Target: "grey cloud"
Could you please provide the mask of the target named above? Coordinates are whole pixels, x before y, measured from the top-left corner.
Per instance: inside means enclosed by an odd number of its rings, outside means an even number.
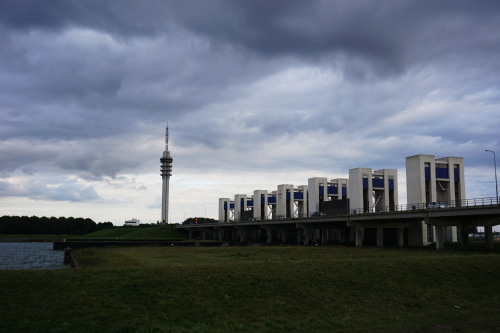
[[[86,186],[78,183],[74,180],[67,180],[62,183],[56,184],[50,184],[50,186],[43,182],[39,181],[35,181],[27,183],[15,184],[6,181],[0,180],[0,196],[7,197],[26,197],[35,200],[69,201],[72,202],[86,202],[101,199],[92,186]]]
[[[364,1],[351,2],[341,1],[229,1],[219,0],[208,3],[204,1],[175,1],[166,3],[158,1],[139,2],[129,1],[95,1],[79,2],[55,1],[42,3],[27,1],[2,1],[0,21],[8,28],[21,29],[32,29],[43,28],[59,30],[74,26],[93,29],[123,38],[152,36],[175,35],[177,29],[187,29],[209,41],[218,49],[227,47],[239,53],[251,52],[261,56],[273,57],[289,55],[306,59],[312,62],[340,62],[347,69],[346,74],[356,76],[366,76],[355,67],[383,76],[400,74],[413,64],[448,56],[450,52],[457,54],[477,54],[474,47],[484,53],[498,53],[498,38],[495,33],[496,23],[499,19],[500,6],[498,2],[490,0],[468,1],[443,1],[435,2],[413,1],[382,2]],[[353,60],[358,62],[358,66],[349,68]]]
[[[260,169],[268,171],[305,169],[324,170],[345,170],[359,166],[390,168],[404,166],[404,156],[421,153],[441,155],[469,155],[478,166],[489,161],[480,148],[498,149],[496,108],[499,100],[500,6],[497,1],[254,1],[53,1],[0,1],[0,175],[7,177],[17,171],[35,177],[48,170],[64,177],[70,175],[89,180],[117,179],[123,173],[158,174],[165,121],[170,121],[174,175],[191,170],[247,172]],[[57,201],[65,197],[75,201],[95,197],[93,191],[69,183],[56,191],[39,186]]]
[[[57,155],[56,148],[36,149],[33,143],[16,140],[11,140],[13,141],[0,142],[0,160],[2,161],[0,165],[0,174],[8,174],[22,167],[24,172],[31,173],[44,167],[44,163],[40,161],[47,161],[53,158]]]
[[[252,2],[222,2],[216,9],[224,14],[213,20],[211,15],[201,14],[190,16],[186,19],[186,25],[215,42],[222,41],[262,55],[273,56],[290,55],[305,57],[316,62],[321,59],[328,62],[336,58],[348,67],[352,60],[359,61],[358,66],[382,76],[403,73],[410,65],[423,61],[434,61],[438,58],[448,56],[449,52],[460,53],[475,53],[471,46],[479,47],[485,44],[487,52],[498,53],[498,38],[493,29],[499,19],[499,3],[494,1],[479,1],[472,4],[468,1],[456,1],[424,2],[420,1],[374,2],[370,1],[354,2],[337,1],[327,2],[314,1],[310,2],[297,1],[289,2],[250,1]],[[356,69],[352,68],[347,74],[355,74]]]
[[[59,41],[53,46],[52,37],[42,33],[38,36],[43,42],[29,40],[12,42],[24,50],[23,54],[35,54],[34,59],[25,59],[24,63],[12,68],[9,64],[11,57],[0,58],[0,68],[4,74],[0,77],[1,96],[4,112],[10,116],[1,125],[0,137],[49,138],[67,139],[114,136],[124,131],[133,131],[139,121],[153,123],[167,119],[174,120],[188,112],[192,112],[231,92],[226,86],[229,82],[234,82],[233,89],[270,67],[260,65],[245,67],[243,61],[234,55],[212,54],[202,45],[190,46],[181,41],[178,49],[172,51],[168,41],[162,39],[155,43],[150,40],[139,40],[135,46],[127,44],[117,46],[118,51],[102,52],[89,40],[91,46],[78,44],[78,51],[70,55],[59,55],[59,51],[68,53],[69,42]],[[34,51],[31,42],[45,45]],[[142,51],[142,47],[154,50],[150,55]],[[190,53],[186,58],[184,51]]]
[[[39,195],[43,198],[49,200],[60,201],[83,202],[94,201],[101,199],[92,186],[85,186],[80,184],[74,183],[66,183],[55,187],[55,188],[46,189]]]
[[[0,21],[3,25],[19,30],[45,29],[54,31],[63,29],[69,26],[78,26],[89,27],[120,34],[149,34],[155,32],[159,19],[151,19],[161,8],[159,1],[149,1],[147,6],[140,2],[126,0],[112,1],[101,1],[95,0],[81,1],[50,0],[41,2],[26,0],[5,0],[0,3]]]
[[[76,175],[81,178],[89,180],[101,179],[105,177],[113,177],[126,170],[134,170],[140,168],[145,160],[149,160],[152,151],[142,149],[144,145],[138,144],[142,141],[147,140],[147,136],[139,136],[131,134],[120,138],[112,137],[103,140],[96,138],[84,140],[68,140],[64,141],[54,140],[29,140],[19,139],[6,141],[0,144],[0,175],[6,177],[17,170],[28,175],[40,172],[49,171],[55,173]],[[161,143],[160,137],[157,142]]]

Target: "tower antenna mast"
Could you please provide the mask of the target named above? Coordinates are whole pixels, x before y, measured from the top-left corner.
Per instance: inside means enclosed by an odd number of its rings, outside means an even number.
[[[166,129],[165,140],[165,151],[168,151],[168,121],[167,123]]]
[[[168,121],[165,134],[165,151],[160,159],[161,165],[162,187],[162,202],[161,221],[165,224],[169,223],[168,213],[169,209],[169,181],[172,171],[172,162],[173,160],[168,149]]]

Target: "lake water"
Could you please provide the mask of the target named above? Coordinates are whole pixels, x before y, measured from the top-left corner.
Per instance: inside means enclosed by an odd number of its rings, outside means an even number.
[[[49,242],[0,242],[0,270],[28,270],[51,269],[63,268],[64,251],[56,251],[52,250],[53,243]]]

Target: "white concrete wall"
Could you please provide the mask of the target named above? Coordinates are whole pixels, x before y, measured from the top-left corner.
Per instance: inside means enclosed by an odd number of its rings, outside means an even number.
[[[436,159],[434,155],[415,155],[406,158],[407,197],[407,204],[425,204],[428,202],[438,201],[438,180],[448,184],[446,192],[443,199],[453,204],[453,201],[465,199],[464,164],[464,159],[461,157],[445,157]],[[432,239],[427,240],[427,234],[425,224],[422,220],[422,222],[409,229],[409,245],[414,245],[419,246],[426,245],[433,241]],[[436,174],[436,164],[447,165],[449,178],[445,179],[437,179]],[[425,164],[428,163],[430,167],[429,194],[429,198],[426,198],[425,177]],[[447,230],[447,240],[453,241],[457,241],[457,227],[452,227]],[[455,189],[454,170],[454,165],[458,165],[459,169],[459,179],[458,183],[459,189]],[[454,195],[456,190],[458,190],[458,196]]]
[[[282,184],[277,186],[277,199],[276,201],[277,205],[276,209],[277,215],[281,215],[285,217],[293,217],[294,211],[294,186],[290,184]],[[286,196],[287,192],[291,193],[290,194],[290,205],[287,213],[287,203]]]
[[[465,200],[464,159],[461,157],[446,157],[437,159],[432,155],[414,155],[406,158],[407,197],[408,204],[438,201],[438,194],[436,172],[436,163],[440,164],[447,165],[449,177],[448,179],[442,179],[443,182],[447,182],[448,186],[445,201]],[[430,173],[429,190],[430,198],[426,201],[425,184],[425,163],[429,163],[430,167]],[[455,189],[454,170],[456,164],[459,168],[459,179],[458,183],[459,189]],[[458,190],[459,196],[455,196],[455,190]]]
[[[266,190],[255,190],[253,196],[254,207],[253,208],[253,217],[257,219],[258,220],[263,220],[267,219],[268,211],[268,191]],[[260,213],[261,213],[262,208],[261,208],[263,205],[264,212],[264,216],[261,217]],[[261,203],[261,197],[264,196],[264,204]]]
[[[270,207],[269,209],[273,211],[268,213],[268,214],[271,213],[273,214],[269,217],[272,219],[276,218],[277,214],[277,203],[275,204],[269,204],[269,200],[268,203],[268,207]],[[277,199],[277,191],[272,191],[269,195],[269,197],[276,197]]]
[[[359,209],[362,211],[367,210],[372,213],[374,202],[373,193],[374,190],[373,185],[373,178],[377,177],[381,177],[384,179],[383,186],[375,189],[377,194],[381,196],[376,206],[386,209],[389,205],[391,198],[395,206],[399,205],[398,198],[398,190],[397,169],[383,169],[374,171],[370,168],[354,168],[349,170],[349,189],[350,209]],[[368,183],[367,194],[367,201],[368,207],[365,207],[365,204],[363,196],[364,189],[363,188],[363,179],[366,178]],[[393,179],[394,183],[394,188],[392,198],[389,187],[389,179]]]
[[[227,205],[227,219],[229,222],[230,216],[230,199],[228,198],[219,198],[219,217],[218,221],[221,222],[225,222],[224,219],[224,213],[225,215],[224,206],[225,202]]]
[[[465,192],[464,169],[464,159],[461,157],[447,157],[442,159],[448,163],[449,183],[448,193],[447,197],[447,201],[451,202],[454,201],[458,201],[466,199]],[[458,186],[460,187],[457,189],[455,188],[454,169],[454,165],[458,165],[459,173]],[[455,195],[455,192],[458,192],[458,196]],[[441,159],[437,160],[441,162]]]
[[[373,171],[373,175],[382,176],[384,180],[383,191],[383,197],[382,201],[379,206],[388,207],[391,199],[396,207],[399,203],[398,202],[398,184],[397,169],[382,169],[380,170]],[[389,181],[390,179],[393,179],[394,189],[392,199],[390,194]]]
[[[298,217],[307,217],[309,216],[308,211],[308,186],[306,185],[302,185],[297,188],[303,193],[303,198],[302,203],[299,208],[298,215]]]
[[[430,167],[430,183],[429,181],[430,196],[429,201],[437,201],[436,190],[435,158],[433,155],[415,155],[406,158],[406,168],[407,190],[407,204],[415,204],[426,203],[425,178],[425,163],[429,163]]]
[[[326,177],[316,177],[308,179],[308,194],[309,192],[308,201],[308,210],[309,216],[315,212],[318,212],[320,208],[320,202],[319,187],[322,183],[324,187],[324,191],[323,202],[327,195],[327,190],[328,182]]]
[[[372,168],[354,168],[349,170],[349,179],[350,209],[362,209],[360,210],[368,209],[368,211],[371,211],[373,206],[372,193],[373,189],[372,184]],[[363,196],[363,178],[368,178],[368,207],[364,207]]]
[[[240,221],[241,219],[241,212],[242,210],[246,210],[247,206],[247,195],[245,194],[237,194],[236,196],[235,194],[234,205],[234,221]],[[243,201],[243,207],[241,204],[241,199],[245,199]]]
[[[425,164],[429,162],[430,168],[430,180],[429,184],[430,196],[429,201],[436,201],[435,176],[435,157],[432,155],[423,155],[423,154],[406,157],[406,168],[407,190],[407,204],[426,204],[425,171]],[[408,242],[410,246],[423,246],[428,244],[434,240],[427,240],[427,229],[424,220],[420,222],[417,222],[408,229]]]

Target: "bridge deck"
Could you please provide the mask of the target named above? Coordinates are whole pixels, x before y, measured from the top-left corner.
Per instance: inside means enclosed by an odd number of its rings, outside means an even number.
[[[459,204],[451,203],[444,208],[438,208],[426,209],[424,205],[405,205],[406,210],[398,207],[394,210],[384,209],[380,212],[372,212],[360,213],[360,210],[352,210],[347,214],[333,216],[252,221],[234,221],[221,223],[177,225],[177,229],[186,231],[191,235],[193,231],[204,231],[208,230],[217,231],[221,236],[225,231],[238,232],[243,235],[252,230],[265,230],[268,234],[268,244],[272,241],[272,230],[302,229],[306,230],[331,228],[341,230],[351,227],[356,228],[356,234],[362,233],[364,228],[376,228],[378,233],[377,244],[379,244],[379,238],[383,236],[383,228],[400,229],[408,228],[414,223],[424,221],[428,224],[436,227],[437,235],[436,245],[438,249],[443,247],[444,240],[443,231],[445,226],[458,226],[462,231],[460,236],[462,245],[467,246],[468,242],[468,236],[466,232],[469,226],[485,226],[487,247],[492,248],[493,244],[492,226],[500,225],[500,205],[488,198],[468,200]],[[398,243],[401,244],[402,230],[398,236]],[[356,245],[360,246],[361,242],[356,236]],[[282,234],[287,233],[282,230]]]

